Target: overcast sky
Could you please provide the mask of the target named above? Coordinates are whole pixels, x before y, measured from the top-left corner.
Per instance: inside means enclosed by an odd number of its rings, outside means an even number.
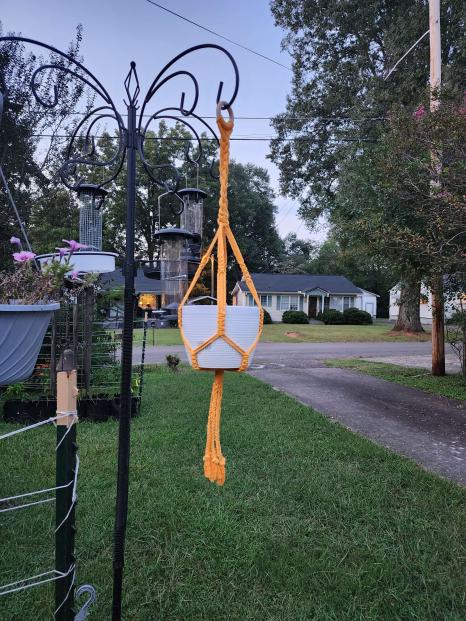
[[[287,94],[290,88],[291,71],[260,58],[196,27],[142,0],[16,0],[2,3],[1,19],[5,31],[11,31],[47,42],[61,49],[66,49],[67,43],[73,38],[76,25],[80,23],[84,26],[84,38],[81,49],[85,64],[103,83],[118,106],[119,101],[123,110],[123,82],[131,60],[136,61],[143,94],[162,66],[185,48],[202,43],[216,43],[224,46],[232,53],[238,63],[240,74],[240,91],[234,106],[236,116],[269,117],[284,111]],[[284,33],[274,25],[267,0],[161,0],[158,2],[176,12],[288,66],[292,60],[281,49],[281,41]],[[268,141],[233,142],[232,157],[243,163],[249,161],[268,169],[277,197],[278,212],[277,221],[280,233],[297,232],[300,237],[322,238],[322,233],[309,233],[296,214],[297,203],[287,198],[278,196],[278,170],[266,157],[269,149]],[[201,93],[197,110],[202,115],[213,115],[219,79],[225,80],[224,95],[232,84],[232,74],[226,62],[220,59],[220,55],[210,52],[198,52],[184,65],[198,77]],[[273,131],[267,120],[238,120],[235,125],[235,137],[270,137]],[[154,105],[160,107],[179,102],[180,83],[175,88],[168,87]]]

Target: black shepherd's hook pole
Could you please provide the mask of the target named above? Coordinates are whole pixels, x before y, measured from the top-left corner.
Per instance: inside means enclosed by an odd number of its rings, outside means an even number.
[[[124,550],[128,505],[131,407],[132,352],[133,342],[133,319],[135,303],[134,278],[135,267],[134,256],[134,238],[136,195],[136,153],[138,136],[136,130],[136,110],[139,88],[135,71],[135,64],[132,62],[126,84],[128,98],[127,111],[127,138],[126,142],[127,164],[126,240],[126,245],[124,265],[124,310],[122,344],[121,406],[120,413],[116,510],[114,536],[114,549],[113,570],[114,574],[112,620],[117,621],[121,620],[121,611],[122,589],[124,562]],[[132,95],[129,91],[131,79],[136,80],[136,88]]]
[[[189,131],[196,146],[196,159],[191,158],[188,148],[186,156],[189,163],[198,167],[203,155],[202,134],[194,128],[195,122],[202,132],[207,131],[218,141],[216,134],[206,121],[195,113],[199,98],[199,85],[194,75],[186,70],[173,67],[192,53],[201,50],[218,50],[228,58],[234,73],[233,93],[224,106],[226,110],[236,99],[239,86],[239,73],[235,60],[227,50],[217,44],[204,44],[191,47],[175,57],[164,66],[152,82],[138,110],[139,82],[134,61],[125,80],[127,115],[127,126],[105,87],[89,70],[76,59],[52,46],[25,37],[7,36],[0,38],[0,44],[29,44],[38,46],[52,55],[50,61],[39,66],[32,74],[30,88],[37,103],[45,108],[52,109],[59,105],[59,85],[65,75],[71,76],[91,91],[101,102],[85,114],[72,133],[66,152],[66,159],[58,173],[65,186],[71,190],[78,190],[85,181],[84,176],[93,167],[108,172],[97,188],[98,190],[114,181],[120,173],[126,160],[127,184],[126,225],[126,245],[124,261],[124,316],[122,346],[120,413],[119,426],[117,488],[113,559],[113,594],[112,621],[121,621],[125,542],[128,506],[130,451],[130,428],[132,404],[131,383],[132,373],[133,320],[135,304],[134,278],[135,274],[134,248],[135,244],[136,174],[136,158],[139,157],[148,176],[164,192],[175,194],[179,187],[180,173],[172,163],[152,164],[146,157],[144,150],[144,139],[152,124],[163,120],[180,122]],[[183,79],[191,86],[191,100],[182,92],[177,106],[161,108],[152,114],[147,114],[147,107],[159,90],[169,81]],[[93,131],[98,121],[109,119],[117,124],[117,145],[106,160],[101,160],[95,146]],[[4,78],[0,73],[0,127],[6,104],[7,86]],[[217,94],[217,104],[222,98],[223,82],[220,82]],[[55,72],[57,78],[55,86],[51,77]]]

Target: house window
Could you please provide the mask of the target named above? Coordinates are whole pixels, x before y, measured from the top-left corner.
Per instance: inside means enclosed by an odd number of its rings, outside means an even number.
[[[351,307],[354,307],[354,296],[343,296],[343,310],[345,310]]]
[[[261,304],[262,306],[267,307],[272,307],[272,295],[262,295],[260,296]]]
[[[257,306],[257,305],[252,295],[253,294],[248,293],[247,296],[247,305],[250,306]]]
[[[291,310],[298,310],[299,306],[299,297],[296,295],[283,295],[281,296],[277,296],[277,309],[282,311]]]

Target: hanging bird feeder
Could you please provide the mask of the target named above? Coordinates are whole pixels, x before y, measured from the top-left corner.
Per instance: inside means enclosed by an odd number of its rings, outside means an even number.
[[[177,191],[178,196],[180,196],[183,202],[183,210],[180,216],[180,223],[181,227],[191,232],[201,240],[202,239],[203,221],[203,204],[204,198],[208,196],[206,192],[198,188],[185,188]]]
[[[196,271],[200,261],[203,226],[203,204],[204,198],[208,196],[206,192],[198,188],[189,187],[182,189],[177,192],[183,203],[183,208],[180,217],[180,221],[181,227],[193,233],[193,239],[189,241],[187,245],[188,255],[188,276],[193,277]]]
[[[263,327],[263,312],[259,297],[229,224],[228,200],[227,196],[229,165],[229,143],[234,123],[233,112],[225,102],[219,102],[217,109],[217,123],[220,133],[220,195],[217,231],[207,251],[202,258],[195,275],[178,309],[178,322],[185,347],[192,366],[197,370],[214,370],[215,374],[210,405],[204,466],[204,475],[213,482],[222,485],[225,479],[225,459],[222,453],[220,443],[220,417],[224,370],[245,371],[251,362]],[[226,281],[227,261],[227,243],[230,246],[251,294],[257,305],[252,307],[230,306],[226,304],[227,285]],[[187,304],[191,294],[215,248],[217,249],[217,306],[200,306]],[[229,117],[228,121],[221,116],[221,109],[228,109]]]
[[[194,235],[190,232],[182,228],[170,227],[156,232],[153,236],[160,240],[160,278],[163,288],[163,302],[162,306],[166,307],[170,304],[179,304],[181,301],[186,291],[188,283],[188,261],[187,242],[193,239]]]
[[[87,248],[78,250],[73,254],[71,263],[72,271],[80,273],[108,273],[115,271],[115,260],[118,255],[115,253],[102,251],[102,212],[100,211],[108,191],[96,184],[81,184],[76,188],[79,204],[79,241]],[[40,255],[36,257],[41,265],[47,263],[51,260],[59,260],[61,256],[57,253]]]

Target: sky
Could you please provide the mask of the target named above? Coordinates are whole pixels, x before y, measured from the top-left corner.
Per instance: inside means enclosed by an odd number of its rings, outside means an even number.
[[[73,38],[77,24],[83,24],[84,34],[81,50],[85,64],[105,86],[115,103],[123,111],[123,83],[131,60],[135,60],[143,94],[166,62],[188,47],[203,43],[215,43],[226,47],[235,58],[240,72],[240,86],[234,109],[236,117],[271,117],[285,110],[292,75],[291,71],[259,57],[179,19],[143,0],[16,0],[3,4],[0,16],[4,30],[43,41],[63,50]],[[161,4],[180,14],[290,67],[292,59],[280,46],[285,32],[275,26],[267,0],[159,0]],[[297,215],[298,202],[279,196],[278,169],[267,158],[269,147],[268,140],[256,141],[232,142],[231,156],[241,163],[252,162],[267,169],[277,196],[276,203],[279,209],[276,219],[280,235],[295,232],[302,238],[321,240],[326,236],[323,230],[310,233]],[[219,80],[224,80],[224,96],[231,92],[233,72],[219,53],[210,52],[196,52],[183,65],[197,76],[200,87],[200,99],[197,109],[200,115],[213,115]],[[269,138],[273,133],[268,120],[236,119],[235,137]],[[154,109],[167,105],[178,105],[181,87],[181,82],[167,86],[154,103]]]

